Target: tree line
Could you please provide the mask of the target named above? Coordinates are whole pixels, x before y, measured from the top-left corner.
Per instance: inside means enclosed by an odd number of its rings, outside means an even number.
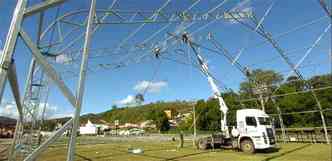
[[[279,119],[277,114],[281,113],[284,124],[287,127],[322,127],[322,122],[318,105],[309,88],[313,89],[323,110],[332,109],[332,75],[330,74],[314,76],[307,80],[302,80],[295,76],[291,76],[285,80],[282,75],[270,70],[259,70],[261,69],[253,71],[252,78],[248,78],[248,80],[241,83],[239,92],[235,92],[231,90],[222,94],[223,97],[229,109],[228,115],[228,124],[231,126],[235,126],[236,116],[236,110],[246,108],[256,108],[261,109],[264,105],[266,113],[267,113],[273,117],[275,127],[280,127]],[[220,129],[220,114],[218,102],[216,99],[211,99],[207,100],[199,100],[196,105],[196,124],[198,130],[216,130]],[[188,120],[180,124],[180,129],[192,129],[193,118],[189,118]],[[332,112],[327,111],[323,112],[328,126],[332,124]],[[277,107],[279,107],[279,112]]]
[[[235,121],[236,110],[247,108],[256,108],[261,109],[263,105],[267,114],[277,114],[281,111],[285,127],[317,127],[322,126],[320,114],[318,110],[317,104],[311,93],[309,92],[309,88],[317,89],[315,93],[323,110],[332,108],[332,74],[314,76],[306,80],[302,80],[294,76],[284,79],[282,75],[272,70],[264,70],[258,69],[253,71],[249,78],[241,83],[238,91],[228,90],[222,93],[222,95],[229,109],[228,116],[227,114],[229,126],[235,125]],[[121,123],[139,123],[148,120],[153,120],[159,131],[166,131],[170,129],[168,119],[164,111],[171,109],[173,120],[177,114],[192,113],[188,118],[178,124],[178,129],[184,130],[188,130],[192,129],[193,120],[192,116],[193,102],[183,101],[178,100],[171,102],[158,102],[132,107],[123,107],[119,108],[114,106],[108,111],[94,115],[93,119],[102,119],[112,124],[116,119]],[[220,112],[218,102],[216,99],[211,98],[206,100],[199,100],[195,103],[196,115],[197,130],[216,130],[220,129]],[[332,121],[332,112],[324,112],[327,125],[331,125]],[[274,119],[275,125],[279,128],[279,120],[277,115],[271,115]],[[317,111],[309,113],[303,113],[303,111]],[[88,118],[83,116],[86,120]],[[279,112],[277,107],[279,107]]]

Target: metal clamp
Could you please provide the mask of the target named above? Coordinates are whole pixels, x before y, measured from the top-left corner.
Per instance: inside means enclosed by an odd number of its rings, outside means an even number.
[[[14,61],[13,59],[10,61],[5,61],[1,64],[1,68],[5,70],[8,70],[9,69],[11,64],[15,62]]]

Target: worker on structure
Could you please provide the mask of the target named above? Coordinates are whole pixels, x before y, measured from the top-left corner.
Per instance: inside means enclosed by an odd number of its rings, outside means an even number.
[[[157,47],[153,49],[153,53],[154,53],[156,58],[159,59],[160,54],[161,50],[161,48]]]
[[[189,36],[187,32],[184,32],[182,35],[182,40],[184,43],[188,43],[189,39]]]

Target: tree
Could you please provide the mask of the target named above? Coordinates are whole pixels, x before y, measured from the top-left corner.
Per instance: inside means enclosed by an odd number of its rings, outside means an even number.
[[[190,116],[183,120],[177,125],[177,129],[182,130],[192,130],[193,128],[193,115],[191,114]]]
[[[197,129],[202,130],[211,130],[215,131],[220,129],[220,111],[219,104],[217,99],[211,99],[205,102],[204,100],[199,100],[196,105],[196,115],[197,123],[196,121]]]
[[[206,114],[208,111],[207,105],[206,104],[204,100],[201,100],[197,101],[197,102],[195,106],[196,112],[196,125],[197,129],[202,130],[208,130],[208,125],[209,123],[207,119],[206,118]]]
[[[300,112],[312,110],[317,110],[317,106],[316,102],[311,93],[307,91],[307,92],[303,93],[293,94],[282,97],[276,98],[277,102],[279,105],[282,113],[292,113],[294,114],[288,115],[283,115],[284,122],[287,127],[306,127],[321,126],[321,120],[319,112],[312,113],[293,113],[295,112]],[[306,90],[305,83],[309,83],[314,88],[319,88],[326,87],[331,85],[332,79],[331,75],[322,75],[318,76],[314,76],[308,80],[299,80],[296,76],[292,76],[288,78],[286,83],[280,85],[280,89],[275,94],[283,94],[292,93],[296,92],[301,91],[301,92]],[[319,90],[315,91],[316,94],[323,109],[326,108],[330,108],[332,105],[331,100],[332,102],[332,89],[325,89],[323,90]],[[328,112],[323,113],[326,117],[327,122],[332,119],[332,115]]]
[[[305,83],[307,83],[303,80],[301,80],[296,76],[292,76],[288,77],[286,82],[280,86],[284,88],[287,87],[285,88],[290,88],[291,90],[295,92],[296,91],[303,91],[305,88]]]
[[[152,111],[148,114],[147,118],[150,120],[154,120],[153,121],[156,126],[157,130],[161,131],[160,132],[164,131],[168,131],[170,128],[169,122],[167,116],[163,110],[159,109],[156,109]]]
[[[270,89],[273,87],[271,86],[281,82],[283,79],[282,75],[272,70],[268,70],[256,69],[257,70],[253,70],[251,74],[249,76],[248,80],[241,83],[240,86],[240,92],[249,93],[251,92],[253,87],[257,88],[255,87],[258,85],[263,85],[267,86],[268,89]],[[253,80],[251,81],[249,81],[249,80]]]
[[[281,83],[283,79],[282,75],[272,70],[268,70],[256,69],[256,70],[252,71],[250,75],[248,75],[248,80],[241,83],[240,86],[240,96],[245,99],[248,98],[258,97],[260,105],[265,108],[267,99],[263,99],[269,97],[276,87],[275,85]],[[258,102],[247,102],[245,103],[247,107],[255,107],[259,106]]]
[[[112,110],[116,110],[118,108],[117,105],[113,105],[112,108]]]
[[[228,112],[227,117],[227,121],[229,126],[235,126],[236,124],[236,110],[243,108],[244,108],[240,103],[239,98],[240,100],[240,95],[239,95],[233,91],[228,91],[230,92],[222,93],[222,96],[225,102],[229,109]]]

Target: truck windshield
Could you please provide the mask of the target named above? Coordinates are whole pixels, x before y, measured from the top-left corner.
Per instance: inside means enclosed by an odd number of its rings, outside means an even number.
[[[262,125],[271,125],[271,121],[269,117],[258,117],[259,124]]]

